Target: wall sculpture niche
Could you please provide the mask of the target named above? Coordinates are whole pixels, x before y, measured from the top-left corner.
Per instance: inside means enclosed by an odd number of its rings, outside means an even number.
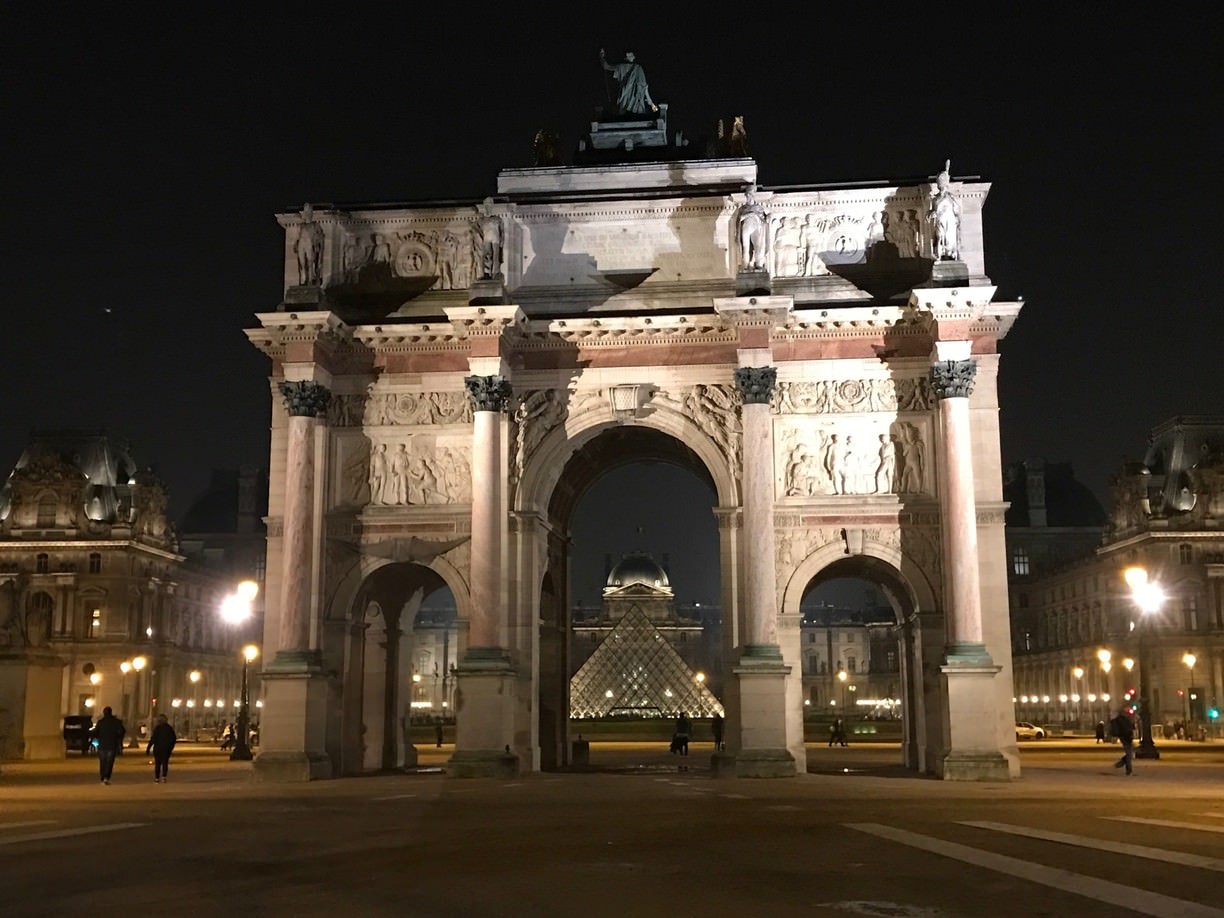
[[[809,498],[830,495],[929,494],[930,480],[925,426],[922,422],[890,421],[867,419],[822,420],[811,419],[778,425],[775,438],[775,465],[776,493],[779,498]]]

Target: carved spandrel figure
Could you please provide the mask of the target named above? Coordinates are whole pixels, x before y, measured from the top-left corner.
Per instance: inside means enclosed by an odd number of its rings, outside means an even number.
[[[949,190],[950,176],[950,159],[936,179],[937,190],[932,197],[928,213],[931,234],[932,254],[935,260],[960,260],[960,222],[961,206],[958,200]]]
[[[486,198],[481,204],[476,206],[480,241],[480,253],[479,278],[483,280],[498,279],[501,274],[502,246],[502,218],[494,212],[493,198]]]
[[[756,185],[745,190],[745,202],[739,209],[737,215],[737,233],[740,247],[741,271],[761,271],[766,270],[768,221],[764,207],[755,198]]]
[[[899,493],[919,493],[923,490],[924,476],[924,457],[922,443],[917,431],[911,424],[902,425],[902,433],[898,440],[901,453],[901,471]]]
[[[658,108],[650,97],[649,91],[643,68],[637,63],[633,52],[626,52],[625,61],[614,65],[607,62],[604,50],[600,49],[600,56],[601,67],[618,82],[617,111],[619,115],[644,115],[657,112]]]
[[[879,462],[875,477],[875,492],[879,494],[891,493],[893,489],[896,466],[896,449],[891,435],[886,433],[880,435]]]
[[[299,285],[304,286],[320,285],[322,279],[322,258],[324,242],[324,234],[322,228],[313,218],[313,207],[308,203],[303,208],[294,247],[298,265]]]

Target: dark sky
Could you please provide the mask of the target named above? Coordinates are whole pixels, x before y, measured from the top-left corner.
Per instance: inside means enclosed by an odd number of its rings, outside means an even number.
[[[528,164],[535,129],[554,128],[569,149],[605,92],[596,52],[636,51],[656,99],[669,102],[673,125],[700,136],[719,118],[742,113],[764,185],[930,176],[951,156],[955,175],[982,175],[995,183],[985,210],[987,268],[1005,298],[1023,295],[1027,305],[1004,345],[1000,387],[1004,457],[1069,460],[1100,496],[1123,455],[1141,455],[1148,430],[1172,414],[1221,412],[1221,310],[1209,231],[1218,208],[1219,35],[1224,27],[1219,7],[1028,3],[999,14],[986,5],[878,4],[787,6],[784,20],[750,5],[737,17],[708,6],[565,5],[489,16],[479,4],[401,5],[399,13],[340,7],[314,19],[298,4],[255,14],[230,10],[196,18],[166,16],[167,6],[112,4],[72,12],[6,11],[1,65],[7,166],[3,174],[4,356],[0,363],[0,465],[15,462],[33,426],[103,427],[130,440],[139,463],[153,463],[172,486],[172,507],[182,511],[214,467],[267,462],[267,365],[241,332],[279,302],[281,237],[272,213],[300,202],[402,200],[491,194],[499,167]]]

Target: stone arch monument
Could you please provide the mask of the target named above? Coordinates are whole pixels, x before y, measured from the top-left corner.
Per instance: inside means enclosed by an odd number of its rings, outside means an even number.
[[[798,604],[812,580],[846,568],[882,584],[895,604],[904,689],[906,765],[950,780],[1004,780],[1016,774],[997,404],[998,345],[1019,313],[1019,303],[999,302],[984,269],[981,215],[989,184],[943,176],[904,183],[767,189],[751,159],[686,159],[684,149],[662,147],[655,162],[636,154],[610,171],[605,164],[503,169],[495,197],[480,202],[316,208],[279,215],[286,232],[284,301],[247,334],[272,362],[272,437],[263,720],[256,774],[267,780],[308,780],[398,763],[385,707],[377,716],[382,756],[369,753],[371,670],[369,628],[396,626],[368,616],[372,582],[394,564],[411,573],[385,601],[433,577],[451,587],[461,618],[453,776],[486,775],[563,766],[569,750],[564,646],[569,609],[568,532],[576,499],[601,470],[643,457],[683,464],[713,486],[720,545],[728,749],[740,776],[788,776],[804,771]],[[959,249],[935,251],[925,219],[937,195],[955,199]],[[317,270],[300,273],[294,243],[307,231],[318,246]],[[399,678],[388,654],[375,664]]]

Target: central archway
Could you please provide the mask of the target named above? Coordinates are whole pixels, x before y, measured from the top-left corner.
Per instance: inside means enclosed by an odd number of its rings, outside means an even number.
[[[725,536],[719,524],[725,499],[732,499],[734,483],[728,474],[717,474],[727,461],[701,432],[691,428],[684,438],[685,421],[677,418],[675,432],[644,424],[597,424],[572,436],[544,444],[540,451],[549,457],[535,481],[525,476],[524,483],[544,509],[546,547],[542,552],[546,560],[538,580],[539,635],[537,723],[541,769],[558,768],[570,763],[570,682],[575,658],[571,648],[575,591],[573,530],[584,498],[606,475],[636,464],[660,464],[683,470],[708,490],[710,513],[707,523],[720,540],[717,600],[724,624],[719,650],[720,659],[727,659],[736,630],[731,623],[736,605],[732,590],[734,580],[726,569]],[[520,490],[521,506],[530,506],[529,491]],[[716,459],[709,463],[701,451]]]

